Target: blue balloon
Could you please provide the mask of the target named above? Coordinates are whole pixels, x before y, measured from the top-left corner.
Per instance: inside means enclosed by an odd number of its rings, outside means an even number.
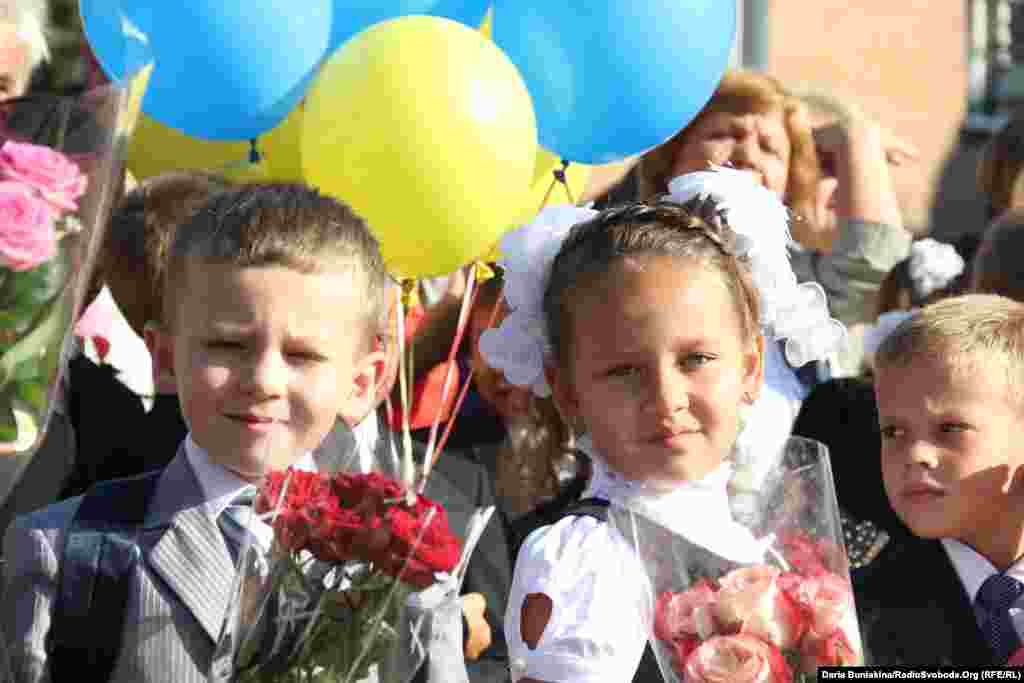
[[[219,140],[250,139],[276,126],[300,102],[329,49],[332,27],[333,0],[246,0],[242,2],[223,0],[189,0],[182,2],[142,0],[79,0],[85,34],[102,68],[114,80],[122,79],[138,67],[142,45],[147,45],[154,64],[142,109],[158,122],[196,137]]]
[[[728,64],[736,30],[736,3],[729,0],[634,0],[628,3],[614,0],[495,0],[493,38],[521,71],[535,107],[540,144],[565,159],[590,164],[606,163],[641,153],[667,140],[696,116],[713,93]]]
[[[481,25],[492,0],[334,0],[334,10],[331,43],[331,52],[353,36],[376,23],[408,15],[426,15],[446,18],[475,28]]]

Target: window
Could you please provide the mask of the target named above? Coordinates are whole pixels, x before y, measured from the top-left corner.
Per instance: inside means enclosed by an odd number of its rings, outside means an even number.
[[[1024,102],[1024,3],[1020,0],[968,0],[967,12],[968,24],[967,38],[968,80],[968,113],[967,128],[982,132],[996,130],[1004,124],[1013,109]]]

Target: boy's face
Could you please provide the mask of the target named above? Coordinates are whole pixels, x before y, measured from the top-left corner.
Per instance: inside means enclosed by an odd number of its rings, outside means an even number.
[[[877,372],[876,385],[882,441],[882,467],[886,491],[894,509],[914,533],[925,538],[956,538],[980,550],[991,545],[995,531],[1012,526],[1008,516],[1020,508],[1022,492],[1014,477],[1024,458],[1020,440],[1023,426],[1021,409],[1008,397],[1006,372],[992,364],[955,372],[948,362],[922,358],[906,367],[884,367]]]
[[[361,277],[350,273],[326,272],[307,274],[281,266],[247,267],[188,260],[176,306],[172,330],[161,335],[159,361],[172,364],[183,414],[196,443],[207,451],[211,460],[250,480],[257,480],[267,468],[286,468],[306,452],[316,449],[339,415],[353,425],[372,408],[376,381],[382,366],[382,354],[368,351]]]

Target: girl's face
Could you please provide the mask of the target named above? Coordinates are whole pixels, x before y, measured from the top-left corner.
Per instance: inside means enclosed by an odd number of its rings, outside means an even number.
[[[728,165],[755,173],[763,186],[782,197],[786,190],[791,149],[789,138],[781,108],[761,113],[736,114],[727,112],[714,112],[702,118],[686,136],[685,140],[678,150],[669,177],[675,177],[687,173],[707,170],[709,163],[720,166]]]
[[[730,451],[738,435],[741,405],[755,399],[762,381],[762,342],[746,339],[730,293],[719,274],[691,261],[665,256],[625,257],[593,286],[574,295],[568,366],[552,370],[553,393],[563,413],[580,421],[609,465],[629,479],[676,481],[700,479],[717,467]]]

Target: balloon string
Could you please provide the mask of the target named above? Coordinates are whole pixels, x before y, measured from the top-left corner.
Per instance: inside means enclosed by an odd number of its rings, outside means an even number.
[[[560,169],[554,169],[553,174],[557,182],[561,183],[568,199],[569,203],[574,205],[577,203],[567,178],[567,172],[570,166],[571,162],[568,160],[563,159],[561,162],[562,165]]]
[[[537,211],[538,214],[547,206],[550,200],[552,194],[554,190],[558,183],[557,177],[554,177],[551,182]]]
[[[471,366],[452,411],[451,417],[439,442],[437,448],[437,453],[441,452],[445,446],[449,437],[460,409],[468,392],[468,390],[473,378],[474,370]],[[489,329],[493,327],[496,321],[500,303],[496,303],[492,309],[486,325],[485,329]],[[497,295],[496,302],[500,302],[504,294],[504,284],[503,282],[501,288]]]
[[[435,415],[428,441],[422,474],[419,483],[419,492],[423,493],[427,479],[433,466],[440,454],[440,447],[435,450],[442,411],[452,388],[456,364],[455,359],[467,329],[471,311],[475,303],[479,289],[477,285],[479,277],[477,264],[470,266],[470,271],[465,290],[462,297],[456,331],[447,359],[447,368],[439,405]],[[448,422],[453,422],[458,408],[454,408]]]
[[[414,501],[413,490],[415,471],[412,455],[412,444],[410,422],[410,413],[411,409],[409,391],[409,384],[411,360],[410,345],[405,340],[405,319],[411,299],[411,289],[415,288],[416,280],[404,280],[402,284],[402,288],[399,294],[399,307],[396,325],[400,367],[399,372],[400,395],[402,418],[402,450],[401,473],[402,480],[406,485],[410,501]]]

